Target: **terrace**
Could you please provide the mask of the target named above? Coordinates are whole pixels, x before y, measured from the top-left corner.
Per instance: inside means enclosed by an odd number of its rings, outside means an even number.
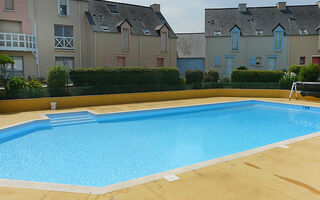
[[[19,51],[32,52],[36,52],[36,40],[35,36],[26,34],[10,33],[6,33],[0,32],[0,50],[7,51]]]

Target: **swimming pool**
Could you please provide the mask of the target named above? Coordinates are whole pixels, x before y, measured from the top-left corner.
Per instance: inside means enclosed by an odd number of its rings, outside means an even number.
[[[226,103],[142,111],[99,115],[83,112],[46,115],[50,119],[37,121],[2,130],[0,132],[0,179],[8,179],[55,183],[78,185],[100,187],[133,179],[169,170],[240,152],[281,141],[320,131],[320,108],[267,102],[257,101],[243,101]]]

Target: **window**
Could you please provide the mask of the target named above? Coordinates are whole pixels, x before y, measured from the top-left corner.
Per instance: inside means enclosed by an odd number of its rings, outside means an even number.
[[[69,0],[58,0],[58,11],[59,15],[65,16],[69,15]]]
[[[300,57],[299,64],[300,65],[305,65],[306,57]]]
[[[122,31],[121,35],[122,37],[122,50],[128,50],[129,48],[129,29],[127,28],[123,28]]]
[[[276,70],[276,57],[268,57],[268,70]]]
[[[144,34],[147,35],[151,35],[150,31],[146,29],[143,29]]]
[[[214,34],[214,36],[221,36],[221,32],[219,31],[215,31]]]
[[[110,30],[107,25],[100,25],[102,30],[105,32],[109,32]]]
[[[263,36],[263,31],[259,30],[257,30],[256,33],[257,36]]]
[[[111,13],[119,13],[118,9],[117,9],[116,5],[107,4],[108,7]]]
[[[219,56],[214,56],[214,65],[216,66],[220,66],[221,65],[220,58]]]
[[[120,67],[125,67],[126,65],[126,58],[122,56],[118,56],[120,57],[117,57],[117,66]]]
[[[14,0],[5,0],[5,9],[8,10],[14,10]]]
[[[13,64],[14,70],[14,74],[12,74],[12,76],[17,77],[21,77],[23,76],[24,66],[23,60],[23,56],[12,56],[11,58],[13,59],[15,63]],[[10,70],[12,69],[10,68],[9,68]]]
[[[66,69],[73,69],[74,67],[74,58],[72,57],[56,57],[55,60],[55,65],[58,66],[64,66],[68,68]]]
[[[262,58],[260,57],[256,57],[256,61],[255,65],[257,66],[261,66],[261,62]]]
[[[74,45],[73,30],[73,26],[58,25],[54,25],[55,43],[55,48],[64,49],[74,49]]]
[[[300,29],[299,30],[300,35],[308,35],[308,31],[304,28]]]
[[[231,49],[232,51],[239,50],[240,50],[240,29],[238,27],[234,27],[231,31]]]
[[[262,58],[260,57],[250,57],[250,66],[261,66],[261,62]]]
[[[282,27],[280,26],[278,26],[274,31],[274,50],[279,51],[281,51],[283,48],[283,39],[284,31]]]
[[[166,32],[161,32],[161,50],[163,51],[167,51],[167,41],[168,33]]]
[[[164,65],[164,58],[157,58],[156,61],[156,67],[163,67]]]

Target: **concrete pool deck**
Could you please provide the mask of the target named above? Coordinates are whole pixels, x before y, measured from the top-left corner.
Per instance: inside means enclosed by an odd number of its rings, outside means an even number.
[[[195,170],[179,174],[180,180],[172,182],[162,179],[101,195],[83,194],[38,190],[0,187],[0,199],[9,200],[31,199],[33,200],[42,199],[73,200],[108,199],[112,200],[121,199],[235,199],[320,199],[320,154],[314,152],[320,151],[320,137],[316,137],[291,144],[289,148],[275,148],[248,156],[243,157]],[[87,110],[100,114],[107,113],[171,107],[235,101],[252,99],[312,106],[320,106],[320,103],[303,101],[288,101],[287,99],[267,98],[247,98],[215,97],[209,98],[167,101],[106,106],[99,106],[75,109],[69,109],[53,111],[38,111],[2,114],[0,117],[0,128],[1,128],[32,120],[41,119],[41,115],[47,113],[69,112]]]

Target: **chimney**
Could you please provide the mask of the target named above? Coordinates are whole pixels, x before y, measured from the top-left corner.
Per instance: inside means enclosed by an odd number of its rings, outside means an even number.
[[[160,12],[160,4],[154,4],[150,5],[151,8],[156,12]]]
[[[320,9],[320,1],[319,1],[315,4],[317,4]]]
[[[278,2],[277,5],[278,10],[281,11],[285,11],[286,9],[286,2]]]
[[[247,4],[245,3],[240,3],[238,7],[241,13],[242,12],[246,12],[247,10]]]

